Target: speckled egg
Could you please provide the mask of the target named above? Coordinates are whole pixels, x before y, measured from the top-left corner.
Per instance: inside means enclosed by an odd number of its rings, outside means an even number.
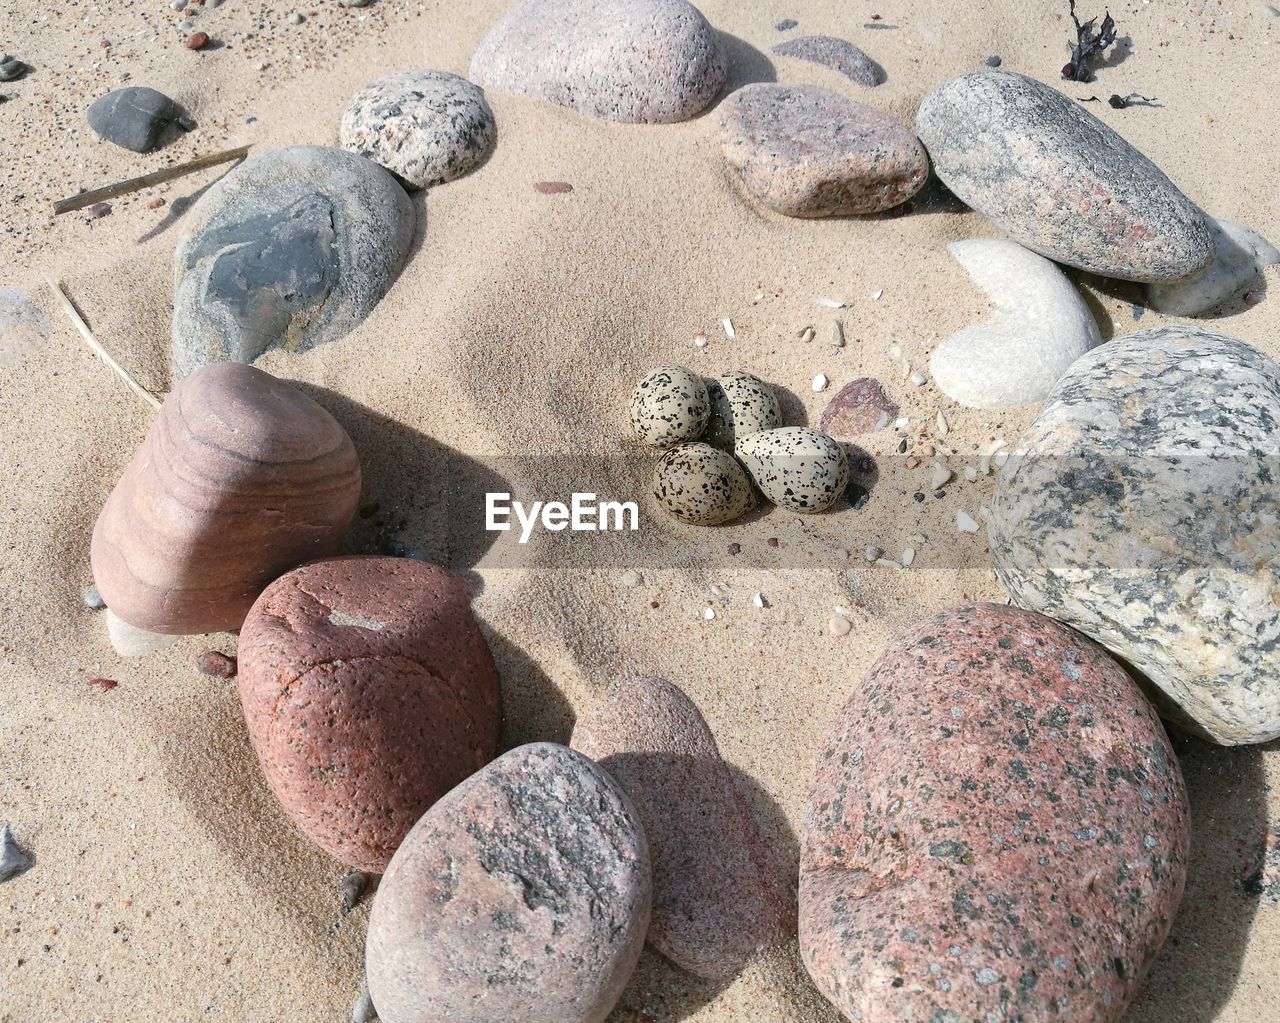
[[[1074,1023],[1117,1023],[1165,939],[1184,889],[1189,847],[1189,807],[1179,767],[1158,717],[1128,674],[1095,643],[1045,616],[1004,605],[977,604],[941,611],[892,643],[849,698],[819,756],[805,814],[799,895],[801,957],[819,989],[849,1019],[870,1023],[1070,1020]]]
[[[756,500],[748,474],[731,455],[706,443],[681,443],[665,453],[659,461],[654,473],[654,494],[664,509],[683,522],[699,525],[718,525],[740,517],[755,506]]]
[[[742,371],[734,371],[708,382],[707,389],[710,402],[710,413],[705,436],[707,442],[728,452],[733,452],[737,440],[756,432],[781,427],[782,420],[778,402],[772,390],[758,378]]]
[[[683,368],[670,366],[657,369],[644,376],[631,393],[629,412],[634,431],[641,442],[654,447],[668,447],[679,442],[698,439],[705,430],[710,412],[710,405],[706,385],[698,376]]]
[[[735,455],[744,464],[764,496],[779,506],[802,513],[819,513],[831,506],[845,490],[849,480],[849,464],[842,447],[829,436],[811,428],[801,427],[784,427],[754,433],[740,440],[735,447]]]

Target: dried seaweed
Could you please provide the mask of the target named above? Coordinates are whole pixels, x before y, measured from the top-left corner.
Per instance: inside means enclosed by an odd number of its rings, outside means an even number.
[[[1062,69],[1062,79],[1080,82],[1090,82],[1093,76],[1092,63],[1103,56],[1106,49],[1116,41],[1116,25],[1109,12],[1105,12],[1100,26],[1095,27],[1097,23],[1096,17],[1082,24],[1076,14],[1075,0],[1069,0],[1070,15],[1076,30],[1076,41],[1071,46],[1071,59]]]

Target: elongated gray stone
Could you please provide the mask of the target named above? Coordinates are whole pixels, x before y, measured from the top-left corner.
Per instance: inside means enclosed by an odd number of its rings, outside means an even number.
[[[1187,279],[1208,267],[1215,249],[1203,215],[1153,163],[1101,121],[1059,91],[1026,76],[1001,70],[980,69],[946,81],[926,96],[917,112],[916,131],[931,156],[936,173],[952,192],[1019,243],[1051,259],[1103,275],[1144,282]]]
[[[839,72],[852,81],[865,87],[873,87],[881,84],[887,79],[883,68],[853,43],[837,37],[827,36],[806,36],[789,40],[772,48],[774,54],[816,63]]]
[[[723,88],[728,63],[718,39],[702,14],[685,0],[523,0],[495,25],[474,53],[468,77],[487,90],[536,96],[599,118],[630,123],[666,123],[687,120],[703,110]]]
[[[1145,674],[1162,715],[1222,745],[1261,742],[1280,736],[1280,421],[1280,367],[1247,343],[1190,325],[1152,328],[1104,344],[1078,359],[1053,388],[1041,413],[1021,439],[998,481],[989,522],[992,564],[1015,603],[1058,619],[1095,639]]]
[[[269,151],[251,158],[216,184],[192,209],[189,232],[181,238],[176,250],[172,358],[175,377],[181,377],[212,361],[251,362],[272,347],[298,352],[345,336],[365,318],[389,288],[407,256],[414,232],[414,209],[406,194],[390,174],[371,161],[335,148],[302,146]]]

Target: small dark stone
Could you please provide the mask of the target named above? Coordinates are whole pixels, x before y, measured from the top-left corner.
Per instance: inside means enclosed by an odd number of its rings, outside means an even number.
[[[88,680],[88,684],[99,688],[106,692],[111,690],[117,687],[119,683],[114,680],[102,678],[94,678]]]
[[[127,87],[110,92],[96,100],[87,111],[88,123],[95,133],[111,142],[138,153],[150,152],[157,148],[162,134],[167,127],[180,121],[186,116],[179,106],[166,96],[156,90],[144,87]]]
[[[90,219],[96,220],[109,215],[112,209],[111,203],[101,202],[90,206],[87,211]]]
[[[780,543],[778,537],[771,537],[766,540],[767,545],[772,548],[778,548]]]
[[[988,67],[996,68],[1001,66],[1002,60],[999,55],[992,54],[987,57],[984,62]]]
[[[784,32],[789,31],[797,27],[799,23],[795,18],[785,18],[776,23],[775,29],[780,32]]]
[[[737,543],[732,543],[728,545],[727,551],[730,556],[735,556],[741,553],[741,545]]]
[[[0,81],[12,81],[22,78],[29,69],[28,65],[21,61],[4,54],[0,54]]]
[[[184,44],[186,48],[194,50],[199,50],[205,47],[209,41],[209,36],[203,32],[196,32],[186,39]]]
[[[235,658],[212,650],[199,655],[196,660],[197,667],[201,674],[225,678],[231,678],[235,676],[237,671],[237,662]]]
[[[918,491],[913,494],[913,500],[917,503],[923,503],[925,499],[925,495],[922,491]]]
[[[864,486],[855,482],[850,484],[846,490],[846,498],[853,509],[857,510],[862,508],[868,503],[870,496],[869,490]]]

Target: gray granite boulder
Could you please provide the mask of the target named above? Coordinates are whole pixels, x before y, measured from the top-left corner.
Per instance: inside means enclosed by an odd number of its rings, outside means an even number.
[[[905,202],[922,188],[928,176],[928,159],[917,137],[892,117],[818,86],[754,83],[732,93],[718,108],[724,156],[746,190],[768,207],[786,215],[810,217],[876,213]]]
[[[157,90],[145,87],[128,87],[109,92],[95,101],[87,110],[87,120],[92,130],[101,137],[122,147],[138,153],[147,153],[156,149],[166,129],[171,125],[186,128],[195,124],[187,118],[179,105]]]
[[[772,48],[774,54],[818,64],[839,72],[852,81],[866,87],[873,87],[881,84],[887,79],[883,68],[863,51],[852,43],[841,38],[829,36],[805,36],[789,40]]]
[[[1109,342],[1080,357],[1059,380],[998,479],[989,524],[991,555],[998,577],[1018,605],[1047,614],[1086,633],[1140,671],[1162,715],[1222,745],[1262,742],[1280,736],[1280,411],[1280,367],[1246,343],[1193,326],[1155,327]]]
[[[176,379],[214,361],[251,362],[268,349],[283,348],[296,353],[345,336],[365,318],[390,287],[408,255],[414,232],[414,209],[403,188],[376,163],[341,150],[317,146],[296,146],[264,152],[247,160],[214,185],[192,209],[187,233],[180,238],[175,255],[175,290],[171,358]]]
[[[1049,258],[1102,275],[1143,282],[1185,279],[1207,268],[1214,256],[1214,244],[1203,215],[1151,161],[1071,98],[1034,79],[1002,70],[980,69],[946,81],[926,96],[917,112],[916,131],[928,151],[939,179],[959,198],[986,217],[1017,242]]]
[[[366,966],[371,997],[382,1023],[602,1023],[616,1003],[640,955],[650,914],[652,891],[647,843],[634,809],[615,781],[589,759],[558,744],[534,743],[508,752],[446,794],[418,821],[393,856],[373,901],[366,945]]]
[[[433,70],[408,70],[385,76],[367,85],[353,98],[342,117],[338,134],[341,147],[373,160],[413,188],[425,188],[441,184],[466,174],[491,153],[497,134],[494,118],[481,89],[457,75]]]
[[[723,88],[728,62],[716,35],[700,12],[685,0],[522,0],[486,36],[472,58],[469,78],[486,89],[539,97],[596,117],[628,123],[669,123],[689,119],[704,109]]]

